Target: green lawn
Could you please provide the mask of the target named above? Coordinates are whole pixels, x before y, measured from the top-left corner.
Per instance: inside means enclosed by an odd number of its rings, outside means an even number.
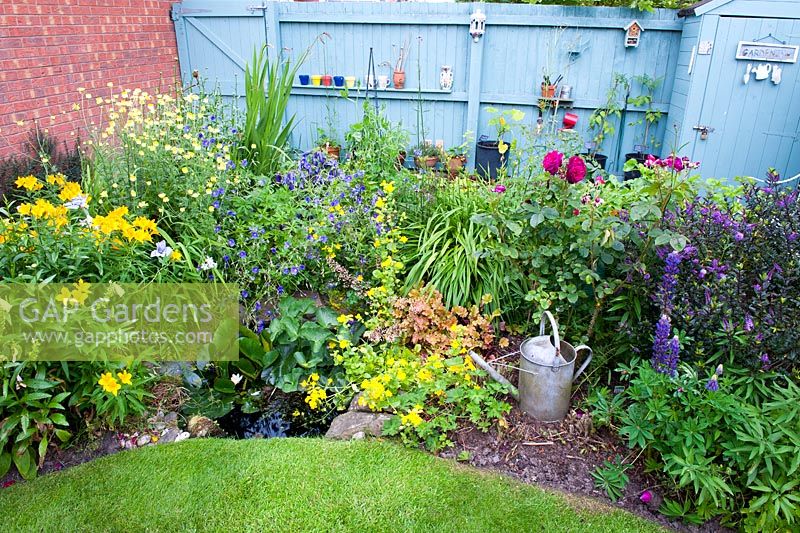
[[[173,530],[224,531],[417,531],[474,532],[658,531],[659,527],[631,515],[585,500],[567,498],[388,443],[368,442],[335,442],[318,439],[225,440],[201,439],[121,453],[0,491],[1,531],[168,531]]]

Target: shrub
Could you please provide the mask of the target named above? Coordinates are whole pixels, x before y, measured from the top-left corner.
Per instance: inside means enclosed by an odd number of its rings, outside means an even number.
[[[122,364],[34,362],[4,362],[0,368],[0,412],[4,416],[0,422],[0,477],[4,475],[13,464],[25,479],[34,478],[46,457],[48,449],[56,441],[65,442],[84,424],[112,427],[117,423],[122,424],[127,416],[139,416],[145,411],[141,400],[147,395],[143,386],[149,381],[144,368],[138,365],[126,367]]]
[[[634,362],[631,366],[621,368],[622,376],[630,380],[623,394],[612,399],[607,389],[597,389],[589,399],[596,422],[609,422],[627,440],[630,447],[642,450],[648,469],[662,471],[673,483],[677,499],[665,501],[661,512],[699,523],[719,515],[724,523],[750,531],[789,530],[796,525],[800,491],[797,472],[800,467],[800,430],[796,422],[800,413],[800,387],[791,381],[769,374],[749,375],[745,372],[719,368],[712,372],[681,364],[674,378],[656,371],[648,364]]]
[[[674,294],[673,324],[688,340],[685,356],[700,360],[711,358],[718,362],[753,368],[796,369],[800,363],[800,299],[795,291],[800,284],[800,204],[797,190],[781,189],[775,186],[778,176],[772,172],[766,186],[747,185],[740,200],[731,197],[724,204],[701,196],[669,215],[668,226],[685,234],[691,243],[681,255]]]
[[[490,323],[493,316],[482,316],[479,308],[446,310],[442,304],[441,295],[433,290],[412,291],[408,298],[397,299],[395,310],[397,340],[380,344],[363,344],[333,351],[334,360],[345,369],[345,377],[361,391],[359,403],[375,411],[388,410],[396,415],[383,427],[386,435],[400,435],[404,442],[413,446],[423,443],[428,449],[436,450],[452,445],[448,434],[457,428],[458,420],[468,420],[484,431],[511,409],[500,397],[506,392],[505,386],[488,379],[483,371],[476,368],[469,354],[470,350],[490,346],[493,338]]]
[[[13,246],[17,253],[0,255],[0,272],[7,281],[37,282],[56,277],[61,282],[79,281],[96,282],[109,280],[121,282],[134,282],[152,280],[165,281],[193,274],[193,268],[186,269],[184,255],[177,251],[168,258],[151,257],[154,242],[159,239],[159,228],[152,219],[131,216],[127,207],[98,206],[78,183],[66,181],[62,174],[49,174],[43,181],[33,176],[18,177],[16,184],[24,193],[25,201],[0,211],[6,218],[0,219],[0,242],[9,249]]]

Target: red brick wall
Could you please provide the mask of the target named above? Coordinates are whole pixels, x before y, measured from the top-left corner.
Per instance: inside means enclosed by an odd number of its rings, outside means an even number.
[[[178,69],[176,41],[173,23],[170,17],[171,0],[0,0],[0,157],[20,152],[35,124],[61,139],[72,140],[97,112],[94,100],[81,99],[77,89],[83,86],[93,96],[108,96],[110,89],[106,86],[110,81],[115,87],[138,88],[149,91],[168,89],[175,81]],[[73,110],[74,103],[81,103],[82,111]]]

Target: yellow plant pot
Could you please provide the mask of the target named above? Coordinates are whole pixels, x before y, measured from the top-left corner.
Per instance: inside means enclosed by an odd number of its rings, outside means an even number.
[[[311,77],[311,81],[313,86],[321,86],[322,77],[323,76],[318,74],[316,75],[312,75]]]
[[[353,88],[355,87],[356,77],[354,76],[349,76],[345,77],[345,83],[347,88]]]

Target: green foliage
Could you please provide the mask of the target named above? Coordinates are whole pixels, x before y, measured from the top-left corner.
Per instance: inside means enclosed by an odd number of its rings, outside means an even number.
[[[402,233],[412,236],[402,250],[404,263],[409,267],[404,290],[426,283],[441,291],[447,307],[477,305],[485,294],[491,294],[494,298],[492,307],[498,306],[504,311],[510,312],[517,307],[520,295],[525,294],[525,285],[516,266],[520,254],[512,243],[522,232],[521,224],[504,216],[503,211],[509,212],[503,196],[488,191],[485,185],[466,179],[440,180],[434,179],[424,190],[426,206],[417,211],[413,206],[406,210],[411,214]],[[405,211],[406,203],[412,204],[419,201],[419,192],[412,190],[402,190],[400,205]]]
[[[25,479],[34,478],[45,459],[49,447],[67,441],[79,426],[67,418],[73,418],[100,426],[113,427],[116,422],[123,423],[125,416],[140,416],[144,411],[142,400],[147,394],[143,387],[149,380],[141,367],[132,367],[131,384],[123,384],[117,396],[104,391],[97,383],[103,373],[124,368],[88,362],[73,363],[5,362],[0,369],[0,478],[13,464]]]
[[[641,449],[652,464],[657,465],[674,486],[683,502],[667,501],[663,510],[670,515],[687,514],[700,522],[719,515],[724,522],[752,531],[791,529],[797,524],[800,484],[798,477],[800,462],[800,388],[791,380],[768,374],[751,375],[726,369],[719,379],[719,391],[706,390],[709,373],[684,365],[675,379],[656,372],[647,363],[635,363],[621,371],[630,381],[623,395],[625,403],[624,410],[608,409],[617,402],[608,398],[608,391],[598,391],[589,402],[600,413],[597,422],[610,422],[628,442],[630,447]]]
[[[241,159],[246,159],[252,163],[255,173],[265,176],[272,176],[286,164],[288,156],[286,151],[290,136],[295,124],[295,115],[286,118],[286,110],[294,81],[298,70],[309,54],[310,48],[306,49],[293,63],[288,59],[269,61],[266,44],[258,51],[254,50],[252,58],[245,70],[245,91],[246,111]]]
[[[532,4],[575,6],[584,6],[599,7],[603,6],[629,8],[641,11],[650,12],[658,8],[679,9],[688,7],[697,2],[693,0],[490,0],[494,3],[509,3]]]
[[[80,363],[65,366],[64,371],[69,380],[69,390],[72,392],[69,399],[69,406],[78,410],[83,410],[87,406],[93,406],[95,414],[104,426],[112,428],[124,426],[126,418],[143,416],[147,409],[145,403],[146,399],[152,396],[147,390],[148,386],[154,378],[148,370],[141,364],[132,364],[126,367],[123,363],[96,365],[91,366]],[[98,379],[104,372],[110,372],[120,383],[121,387],[116,395],[103,390],[98,384]],[[121,382],[120,377],[120,371],[130,373],[130,383]]]
[[[623,496],[623,492],[629,481],[627,474],[625,473],[632,465],[622,463],[620,456],[613,462],[608,460],[604,461],[603,465],[595,469],[591,474],[597,488],[604,490],[610,499],[615,502]]]
[[[365,100],[362,105],[362,120],[352,124],[345,136],[346,144],[352,158],[350,165],[355,169],[363,171],[369,178],[377,183],[381,180],[395,175],[398,171],[398,155],[406,149],[409,139],[408,133],[403,129],[401,124],[392,123],[386,116],[384,107],[376,109],[371,101]]]
[[[598,108],[593,111],[589,117],[588,122],[590,132],[597,130],[593,140],[593,147],[589,152],[594,154],[600,151],[606,138],[615,134],[616,128],[614,121],[621,119],[622,107],[620,101],[620,91],[626,93],[630,88],[630,82],[624,74],[618,73],[614,73],[611,85],[606,94],[606,102],[603,107]]]
[[[628,124],[635,127],[644,123],[644,130],[642,134],[642,143],[650,148],[657,148],[657,142],[655,137],[650,137],[649,133],[651,128],[655,127],[662,117],[662,112],[653,107],[655,92],[663,81],[663,78],[653,78],[646,74],[635,76],[632,79],[639,84],[643,89],[642,93],[634,97],[628,98],[628,103],[639,108],[644,108],[643,116],[638,120]]]
[[[281,301],[278,311],[278,317],[271,321],[268,331],[271,350],[265,354],[264,367],[261,376],[267,382],[287,392],[297,391],[302,377],[311,373],[319,373],[326,377],[331,377],[333,360],[329,353],[330,345],[334,339],[337,347],[342,340],[354,344],[363,331],[363,326],[357,326],[351,329],[338,322],[336,313],[328,307],[318,307],[312,299],[296,299],[290,297]]]
[[[259,395],[267,384],[289,393],[309,388],[304,384],[308,375],[317,374],[329,387],[342,386],[340,369],[334,366],[330,348],[357,342],[364,330],[362,325],[355,323],[349,325],[329,307],[321,306],[311,299],[287,297],[281,300],[268,327],[260,331],[253,331],[244,326],[240,327],[239,348],[239,360],[198,364],[196,373],[187,369],[183,374],[193,398],[187,411],[201,412],[207,416],[221,417],[238,405],[244,413],[258,412],[266,399]]]
[[[44,462],[49,444],[56,438],[63,442],[70,438],[69,425],[64,413],[64,402],[70,395],[69,390],[62,390],[61,381],[50,379],[47,363],[5,363],[0,370],[0,380],[2,384],[2,395],[0,395],[0,412],[4,416],[0,423],[0,477],[4,476],[13,463],[19,472],[26,480],[35,477],[39,468]]]

